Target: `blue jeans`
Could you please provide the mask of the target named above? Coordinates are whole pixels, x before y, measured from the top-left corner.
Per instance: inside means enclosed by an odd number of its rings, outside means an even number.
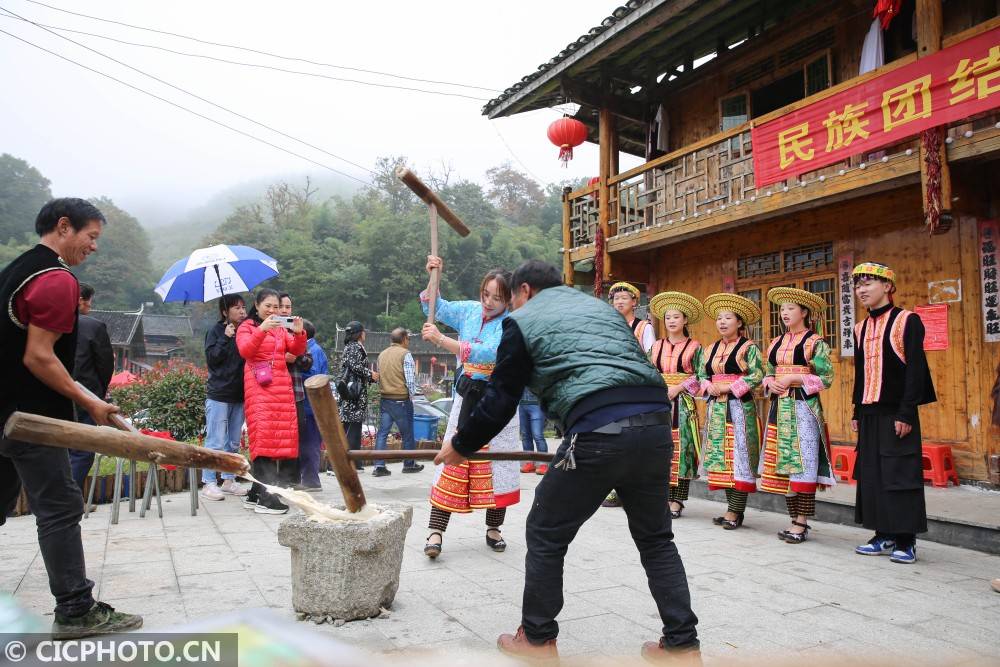
[[[521,403],[518,408],[520,424],[520,432],[524,451],[548,452],[547,443],[544,436],[545,417],[539,404],[525,404]]]
[[[206,415],[206,433],[204,446],[209,449],[234,453],[238,453],[242,434],[242,428],[244,421],[244,403],[229,403],[206,399],[205,409]],[[216,482],[216,470],[202,469],[202,481],[207,484]],[[236,477],[231,473],[222,473],[222,478],[227,481]]]
[[[71,475],[82,493],[87,476],[95,459],[95,453],[81,450],[70,449],[68,450],[70,462]],[[85,424],[93,426],[95,423],[88,413],[82,409],[78,409],[77,419],[78,423]]]
[[[323,443],[314,414],[306,410],[304,414],[303,424],[299,439],[299,465],[300,481],[302,485],[313,488],[321,487],[319,472]]]
[[[380,423],[376,439],[376,450],[385,450],[387,446],[387,438],[394,422],[401,436],[404,450],[412,450],[416,448],[413,430],[414,407],[411,400],[400,401],[381,399],[380,406]],[[385,467],[385,460],[374,460],[375,467]],[[404,460],[404,467],[411,467],[415,465],[415,460]]]

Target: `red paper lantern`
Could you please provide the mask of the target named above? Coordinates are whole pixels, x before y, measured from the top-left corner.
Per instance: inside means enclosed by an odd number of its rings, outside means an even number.
[[[588,128],[581,122],[568,116],[564,117],[553,122],[549,127],[547,131],[548,138],[552,143],[560,148],[559,158],[565,165],[573,156],[573,148],[583,143],[588,137]]]

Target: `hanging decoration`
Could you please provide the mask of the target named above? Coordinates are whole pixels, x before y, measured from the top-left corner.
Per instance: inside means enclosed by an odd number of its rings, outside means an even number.
[[[941,195],[942,191],[941,138],[944,129],[938,126],[924,130],[921,134],[920,140],[924,155],[926,178],[926,196],[924,204],[925,220],[930,234],[940,233],[938,228],[941,222]]]
[[[595,235],[594,247],[595,251],[593,262],[594,262],[594,296],[598,298],[603,298],[603,289],[604,253],[605,238],[602,228],[598,225]]]
[[[588,128],[581,122],[564,114],[563,118],[554,121],[548,128],[547,133],[548,138],[552,143],[560,148],[559,158],[563,163],[564,168],[573,156],[573,148],[586,141],[588,134]]]
[[[878,19],[883,30],[887,30],[892,20],[900,11],[902,0],[877,0],[875,6],[873,13],[873,18]]]

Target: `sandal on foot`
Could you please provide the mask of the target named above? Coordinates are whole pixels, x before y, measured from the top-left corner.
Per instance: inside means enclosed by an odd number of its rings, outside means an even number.
[[[811,527],[807,524],[792,521],[793,525],[803,528],[803,532],[799,533],[794,533],[790,531],[785,531],[784,539],[787,543],[794,544],[800,544],[808,539],[808,533]]]
[[[670,512],[672,519],[676,519],[680,518],[685,507],[684,503],[680,501],[670,501],[677,503],[680,507],[680,509],[676,510],[671,509]]]
[[[731,521],[722,517],[719,517],[723,520],[721,524],[724,530],[735,530],[743,525],[744,517],[744,513],[738,514],[736,519]]]
[[[489,547],[496,552],[501,552],[505,551],[507,545],[502,536],[498,539],[494,539],[489,536],[490,531],[494,531],[500,534],[500,530],[496,528],[489,528],[486,533],[486,542]]]
[[[434,543],[430,542],[431,537],[438,535],[443,543],[443,533],[436,531],[429,533],[424,549],[424,554],[431,559],[436,559],[440,554],[442,550],[442,543]]]

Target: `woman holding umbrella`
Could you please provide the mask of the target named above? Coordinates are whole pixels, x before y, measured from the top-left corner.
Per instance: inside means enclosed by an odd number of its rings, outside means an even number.
[[[263,483],[289,487],[299,482],[297,416],[292,383],[285,361],[285,353],[300,355],[306,351],[306,339],[301,318],[295,316],[288,328],[276,315],[279,308],[279,295],[275,290],[264,288],[257,291],[253,310],[237,330],[236,341],[240,355],[246,360],[244,371],[245,408],[253,475]],[[254,484],[244,501],[244,505],[261,514],[284,514],[289,508],[259,484]]]

